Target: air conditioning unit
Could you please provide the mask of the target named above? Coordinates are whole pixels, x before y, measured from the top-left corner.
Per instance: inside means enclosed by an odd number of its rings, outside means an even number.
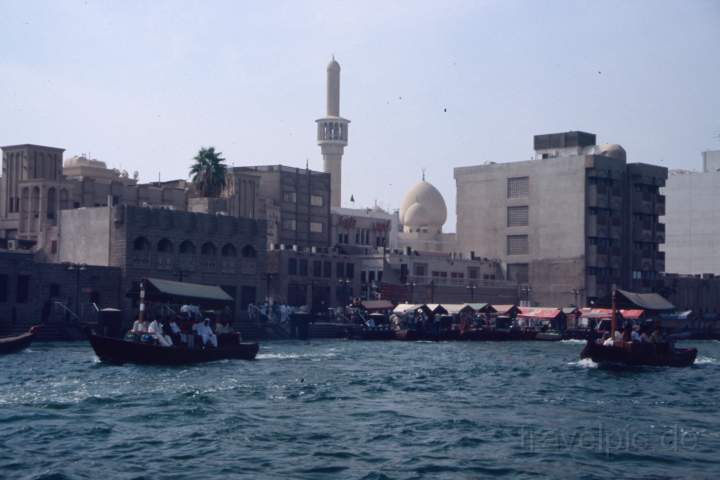
[[[298,245],[294,244],[293,246],[292,244],[292,250],[296,252],[298,252],[299,248],[298,250]]]
[[[11,240],[7,240],[7,249],[10,250],[17,250],[18,247],[17,240],[13,239],[9,239]]]
[[[312,246],[311,249],[311,253],[315,254],[318,253],[317,248],[316,246]]]
[[[286,248],[284,244],[280,244],[279,247],[280,250],[285,250]]]

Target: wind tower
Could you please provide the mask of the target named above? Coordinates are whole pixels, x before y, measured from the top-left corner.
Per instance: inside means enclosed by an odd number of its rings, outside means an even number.
[[[317,137],[323,157],[323,166],[324,172],[329,173],[331,178],[331,196],[330,203],[331,207],[341,207],[341,201],[342,155],[348,142],[348,130],[349,120],[340,117],[340,66],[333,56],[327,68],[327,101],[326,117],[316,120],[317,126]]]

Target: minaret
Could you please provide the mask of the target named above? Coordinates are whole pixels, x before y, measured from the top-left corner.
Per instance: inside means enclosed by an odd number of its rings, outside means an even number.
[[[348,141],[348,128],[349,120],[340,117],[340,66],[333,56],[327,68],[327,106],[326,117],[316,120],[318,130],[317,137],[323,157],[323,170],[331,175],[331,196],[330,203],[331,207],[341,207],[341,199],[342,156]]]

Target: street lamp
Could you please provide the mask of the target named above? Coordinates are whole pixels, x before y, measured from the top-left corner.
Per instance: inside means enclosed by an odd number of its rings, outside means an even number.
[[[467,284],[466,289],[470,290],[471,298],[471,303],[474,302],[474,292],[477,287],[478,286],[473,283],[472,283],[468,285]]]
[[[80,272],[87,269],[87,265],[83,263],[82,264],[72,263],[66,263],[66,271],[75,271],[75,314],[77,319],[80,320],[79,302],[80,286]]]

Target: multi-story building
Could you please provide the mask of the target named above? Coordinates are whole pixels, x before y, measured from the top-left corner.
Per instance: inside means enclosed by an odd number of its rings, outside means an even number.
[[[533,160],[499,164],[493,162],[478,166],[456,168],[457,200],[457,248],[465,254],[500,260],[508,280],[520,282],[521,298],[529,303],[555,305],[588,303],[608,296],[613,284],[632,290],[645,291],[654,289],[664,268],[664,254],[657,248],[664,240],[664,225],[658,221],[664,211],[664,197],[659,191],[667,176],[667,169],[652,165],[627,163],[625,150],[618,145],[596,145],[595,136],[584,131],[534,136],[536,156]]]
[[[397,213],[388,213],[378,207],[365,209],[337,208],[333,207],[331,211],[331,244],[346,252],[362,252],[369,248],[379,248],[398,249],[398,238],[399,222]]]
[[[666,271],[681,274],[710,274],[720,275],[720,248],[718,244],[720,237],[720,151],[705,151],[703,155],[703,171],[671,170],[668,179],[667,184],[663,191],[667,199],[666,215],[662,218],[666,226],[667,232],[664,250],[666,257]]]
[[[176,183],[166,184],[158,183],[138,184],[136,178],[130,178],[126,173],[110,169],[102,162],[81,156],[68,159],[63,166],[63,149],[52,147],[26,144],[2,147],[2,164],[3,174],[0,180],[0,237],[11,240],[25,240],[35,242],[35,247],[52,261],[56,255],[59,212],[66,209],[123,204],[134,205],[153,205],[183,210],[187,208],[187,188]]]
[[[266,244],[264,221],[230,216],[178,211],[167,209],[120,205],[114,206],[65,210],[61,212],[58,252],[58,261],[118,267],[122,273],[121,291],[126,292],[142,278],[150,277],[204,284],[219,285],[236,300],[235,310],[237,314],[251,303],[255,303],[265,298]],[[131,315],[134,306],[126,300],[124,308]]]
[[[331,240],[330,205],[330,174],[306,169],[277,165],[269,166],[237,167],[229,170],[231,176],[242,175],[253,176],[259,179],[258,193],[260,205],[259,209],[259,218],[264,218],[267,222],[267,238],[270,245],[296,246],[300,248],[320,247],[325,248],[330,246]]]

